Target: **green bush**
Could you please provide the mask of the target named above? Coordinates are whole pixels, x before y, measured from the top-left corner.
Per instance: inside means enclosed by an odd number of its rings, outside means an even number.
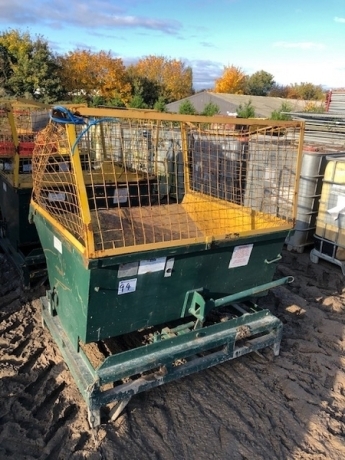
[[[240,118],[255,118],[255,109],[252,104],[251,100],[250,100],[247,102],[239,105],[236,111],[237,113],[237,117]]]
[[[154,110],[161,112],[165,112],[167,111],[166,107],[166,103],[164,98],[161,95],[161,98],[160,96],[156,102],[155,102],[154,106]]]
[[[193,104],[187,99],[180,104],[179,109],[179,114],[184,114],[195,115],[197,112]]]
[[[148,106],[144,101],[143,97],[142,96],[138,94],[139,95],[134,95],[128,105],[131,108],[143,109],[147,109],[148,107]]]
[[[208,116],[212,116],[220,113],[220,109],[219,109],[218,105],[212,102],[209,102],[209,103],[205,105],[203,110],[201,113],[201,115]]]
[[[288,114],[282,112],[290,112],[293,110],[292,109],[291,105],[286,102],[282,102],[281,106],[278,110],[274,110],[271,114],[270,119],[273,120],[283,120],[288,121],[286,120],[291,120],[291,116]]]

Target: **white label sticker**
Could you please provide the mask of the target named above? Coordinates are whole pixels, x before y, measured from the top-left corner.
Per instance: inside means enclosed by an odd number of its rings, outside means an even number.
[[[119,267],[118,274],[118,278],[130,277],[131,276],[136,276],[138,272],[138,267],[139,263],[137,262],[131,262],[133,263],[121,264]]]
[[[173,269],[174,263],[174,258],[171,258],[167,260],[165,268],[164,277],[171,277]]]
[[[250,244],[246,245],[236,246],[234,249],[228,268],[233,268],[238,267],[245,266],[248,264],[251,253],[253,248],[253,244]]]
[[[137,278],[133,279],[125,280],[119,282],[118,289],[118,295],[126,294],[132,292],[136,291]]]
[[[139,267],[138,274],[139,275],[161,271],[165,270],[166,257],[160,257],[162,258],[157,258],[145,260],[140,261]]]
[[[48,200],[51,201],[65,201],[66,195],[64,192],[49,192],[48,196]]]
[[[62,244],[60,240],[55,236],[54,237],[54,246],[62,255]]]
[[[119,204],[126,203],[128,199],[128,189],[126,188],[118,188],[120,189],[115,189],[113,201],[114,204]]]
[[[3,189],[6,193],[7,191],[7,185],[4,181],[3,183]]]
[[[336,220],[340,217],[338,216],[345,211],[345,196],[343,195],[338,195],[337,198],[337,204],[336,206],[332,208],[327,210],[327,212],[331,215],[334,220]]]

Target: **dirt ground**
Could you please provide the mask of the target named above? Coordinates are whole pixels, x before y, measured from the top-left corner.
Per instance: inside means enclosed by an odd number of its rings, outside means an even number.
[[[138,395],[132,399],[118,420],[102,425],[97,431],[89,429],[86,406],[47,329],[42,328],[39,297],[43,288],[24,292],[19,286],[18,277],[4,255],[0,254],[0,459],[50,459],[125,460],[129,459],[180,460],[207,459],[249,460],[312,459],[339,460],[345,458],[345,390],[344,351],[345,295],[344,278],[339,267],[321,260],[318,264],[310,263],[308,250],[301,254],[294,254],[283,250],[283,258],[277,269],[277,276],[293,275],[296,279],[292,284],[274,289],[262,300],[284,324],[280,355],[275,357],[270,349],[248,355]]]

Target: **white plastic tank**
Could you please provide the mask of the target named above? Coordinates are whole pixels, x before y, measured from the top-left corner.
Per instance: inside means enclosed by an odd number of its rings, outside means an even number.
[[[286,238],[287,249],[290,251],[295,251],[299,253],[303,252],[306,246],[310,246],[314,244],[314,237],[321,193],[323,180],[326,166],[328,161],[327,158],[334,156],[345,155],[338,152],[321,152],[315,147],[305,147],[303,153],[298,194],[296,223],[294,229],[290,236]]]
[[[315,247],[311,252],[310,257],[313,262],[317,263],[320,257],[341,266],[344,276],[345,274],[345,153],[343,156],[327,157],[327,164],[324,176],[315,233]]]

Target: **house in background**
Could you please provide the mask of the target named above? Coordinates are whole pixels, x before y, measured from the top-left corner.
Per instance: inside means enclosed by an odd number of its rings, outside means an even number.
[[[202,112],[207,104],[212,103],[217,105],[222,115],[234,115],[241,104],[242,106],[250,101],[255,110],[256,117],[261,118],[269,118],[274,110],[279,110],[284,102],[288,103],[292,111],[299,112],[304,110],[306,103],[311,101],[296,100],[294,99],[287,99],[275,97],[244,95],[208,92],[204,91],[172,103],[167,104],[166,108],[168,112],[178,113],[179,111],[180,104],[187,100],[189,100],[193,105],[198,113]],[[318,101],[317,103],[322,103]]]

